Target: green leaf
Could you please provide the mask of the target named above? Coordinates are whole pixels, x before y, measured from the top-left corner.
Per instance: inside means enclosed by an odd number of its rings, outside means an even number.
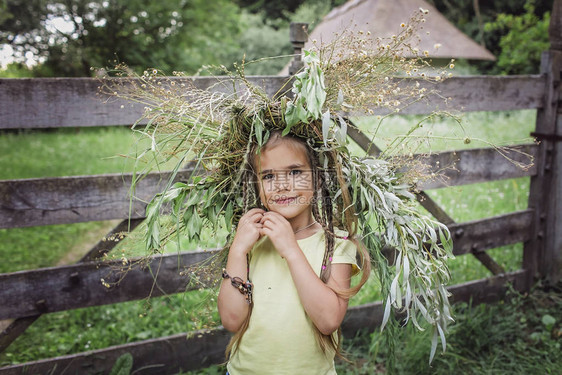
[[[385,308],[383,318],[381,325],[381,331],[383,330],[387,323],[390,316],[391,307],[390,296],[389,296],[386,301],[385,304]]]
[[[282,133],[283,137],[284,136],[289,132],[291,127],[299,122],[299,120],[295,104],[292,102],[288,102],[285,114],[285,120],[287,125],[286,126]]]
[[[337,134],[337,138],[338,142],[341,146],[346,144],[347,136],[347,122],[339,115],[337,115],[340,124],[340,128],[336,134]]]
[[[328,144],[327,145],[328,140],[330,127],[332,122],[330,116],[330,111],[328,110],[323,114],[322,119],[322,133],[324,144],[327,148]]]
[[[233,203],[234,202],[230,201],[227,206],[225,211],[224,216],[225,225],[228,231],[230,229],[232,225],[233,209]]]
[[[256,138],[257,141],[259,146],[263,146],[263,133],[264,127],[263,112],[260,111],[254,116],[253,121],[253,126]]]
[[[197,205],[201,203],[201,191],[195,190],[191,190],[190,194],[189,192],[189,197],[186,203],[186,207],[196,206]]]
[[[133,364],[133,358],[131,354],[130,353],[126,353],[122,355],[116,360],[116,361],[110,372],[110,375],[127,375],[131,372]]]
[[[438,334],[437,329],[438,328],[434,327],[433,336],[432,335],[431,346],[429,361],[429,363],[430,365],[434,357],[436,351],[438,340]]]
[[[550,331],[555,324],[556,322],[556,319],[552,316],[548,314],[544,314],[546,315],[543,315],[541,321],[545,327]]]

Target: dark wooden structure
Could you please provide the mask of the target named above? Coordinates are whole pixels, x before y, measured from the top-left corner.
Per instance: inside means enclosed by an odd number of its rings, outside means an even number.
[[[530,176],[531,182],[528,210],[457,224],[422,191],[418,196],[420,202],[437,218],[448,225],[454,238],[455,255],[472,254],[491,270],[494,276],[450,287],[454,301],[492,302],[504,297],[507,282],[511,282],[517,290],[528,290],[537,277],[553,284],[560,280],[562,260],[562,109],[559,104],[560,74],[562,67],[562,0],[555,0],[550,30],[551,48],[542,55],[541,75],[450,78],[439,85],[442,96],[453,98],[453,106],[464,111],[498,111],[524,109],[537,109],[535,136],[540,143],[517,146],[521,150],[535,157],[535,165],[525,170],[517,167],[490,148],[433,154],[430,158],[430,164],[455,162],[456,170],[448,172],[447,186],[510,178]],[[112,265],[95,260],[111,248],[101,242],[76,265],[18,272],[0,275],[0,351],[4,349],[42,314],[78,308],[142,299],[149,295],[154,280],[148,268],[134,268],[117,287],[108,290],[100,282]],[[129,216],[128,177],[120,175],[88,176],[0,181],[0,228],[9,228],[115,219],[123,220],[115,233],[127,227]],[[119,108],[121,103],[101,104],[96,95],[98,83],[93,79],[55,78],[51,79],[0,79],[0,129],[129,125],[137,119],[143,109],[132,107]],[[140,374],[169,374],[206,366],[223,361],[223,351],[229,337],[222,328],[137,342],[104,349],[0,368],[0,374],[43,373],[106,373],[118,357],[127,352],[133,354],[135,367]],[[188,285],[187,276],[180,276],[178,269],[209,257],[212,251],[199,251],[170,256],[154,256],[153,262],[160,263],[159,286],[151,295],[171,294],[185,291]],[[382,303],[374,303],[350,308],[343,325],[344,333],[350,334],[361,328],[374,329],[382,320]],[[506,274],[485,251],[489,249],[519,242],[524,242],[524,261],[520,270]],[[137,196],[148,199],[162,188],[162,176],[154,174],[143,180],[136,190]],[[275,93],[288,77],[250,77],[251,81],[264,87],[268,93]],[[131,214],[131,227],[136,226],[144,218],[144,206],[136,201]],[[368,141],[363,134],[353,131],[350,135],[361,147],[368,148]],[[431,106],[412,106],[402,113],[413,114],[426,112]],[[211,78],[198,78],[193,80],[199,87],[210,87],[215,81]],[[436,181],[424,184],[423,189],[439,188],[444,185]],[[184,179],[193,171],[182,171]],[[304,40],[294,40],[299,48]],[[295,32],[295,39],[303,33]]]

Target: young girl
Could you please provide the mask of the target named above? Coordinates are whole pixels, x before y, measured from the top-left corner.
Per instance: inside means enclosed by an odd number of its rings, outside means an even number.
[[[331,202],[322,198],[326,189],[323,174],[318,172],[318,161],[314,151],[300,138],[289,136],[282,137],[280,131],[273,132],[267,142],[249,162],[256,177],[256,185],[263,208],[251,208],[240,219],[234,239],[230,248],[218,299],[218,307],[223,326],[235,334],[227,351],[231,354],[227,367],[229,374],[335,374],[334,358],[339,352],[339,330],[348,306],[348,298],[360,288],[364,279],[354,289],[350,289],[350,279],[359,269],[356,260],[357,246],[341,231],[334,229]],[[370,267],[369,260],[361,262],[366,276]]]

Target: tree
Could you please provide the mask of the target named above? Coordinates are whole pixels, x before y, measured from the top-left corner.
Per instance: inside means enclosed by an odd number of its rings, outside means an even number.
[[[90,68],[111,65],[116,61],[125,63],[138,70],[150,67],[156,67],[170,72],[174,70],[193,72],[204,63],[216,64],[235,50],[238,31],[239,8],[229,0],[181,0],[156,2],[149,0],[124,1],[114,0],[1,0],[6,12],[0,19],[0,44],[12,45],[16,61],[23,61],[26,55],[32,54],[36,60],[44,64],[36,71],[41,75],[80,76],[90,75]]]
[[[498,32],[503,34],[499,42],[499,46],[501,49],[497,62],[497,68],[500,69],[502,74],[527,74],[538,73],[540,64],[541,52],[548,49],[550,44],[548,36],[548,30],[550,19],[550,12],[545,12],[542,19],[535,14],[535,9],[532,1],[528,1],[525,5],[526,12],[521,15],[503,14],[499,14],[494,22],[487,23],[485,26],[485,32]]]
[[[508,43],[504,40],[510,32],[510,26],[504,22],[507,15],[517,18],[522,22],[518,23],[521,27],[508,38],[516,39],[524,43],[518,47],[523,49],[528,41],[535,46],[526,61],[521,60],[519,66],[509,70],[509,74],[537,73],[539,68],[537,62],[540,58],[540,53],[535,48],[542,48],[548,40],[548,34],[541,31],[548,13],[552,8],[553,0],[500,0],[492,1],[470,0],[428,0],[447,18],[467,35],[483,45],[497,57],[502,55],[506,56],[512,53],[510,47],[516,47],[516,43]],[[499,62],[477,61],[471,63],[482,73],[491,74],[507,73],[506,67],[501,67]],[[531,12],[536,18],[536,22],[523,21],[520,17],[531,17],[528,10],[529,5],[533,7]],[[514,33],[522,33],[517,38]]]
[[[327,2],[330,8],[341,5],[347,1],[345,0],[288,0],[282,1],[260,0],[236,0],[236,3],[243,9],[250,13],[258,14],[259,13],[263,14],[265,19],[270,20],[278,20],[291,21],[291,17],[298,9],[304,5],[315,7],[316,6],[322,6]]]

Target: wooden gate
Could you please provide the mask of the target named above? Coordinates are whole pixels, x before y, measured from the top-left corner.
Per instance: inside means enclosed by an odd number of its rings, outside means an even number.
[[[446,172],[448,186],[530,176],[531,182],[528,209],[469,222],[456,223],[422,191],[418,195],[421,204],[438,219],[447,224],[453,236],[455,256],[473,254],[495,275],[450,287],[454,301],[492,302],[504,297],[507,282],[511,282],[517,290],[528,290],[537,277],[553,284],[560,279],[562,260],[562,153],[560,145],[562,137],[562,111],[559,105],[560,73],[562,66],[562,0],[555,0],[550,30],[551,49],[542,55],[541,74],[524,76],[475,76],[450,78],[439,84],[438,89],[444,97],[452,97],[452,106],[463,111],[502,111],[537,108],[535,136],[540,143],[514,146],[516,150],[535,156],[535,164],[527,170],[519,168],[491,148],[435,153],[428,158],[429,165],[455,163],[456,168]],[[178,270],[208,258],[214,251],[201,251],[153,256],[152,264],[159,264],[158,288],[151,292],[154,281],[148,267],[132,269],[118,287],[107,289],[100,282],[113,264],[99,260],[116,242],[101,241],[75,265],[18,272],[0,275],[0,351],[4,349],[42,314],[142,299],[147,297],[184,292],[188,287],[188,276],[179,275]],[[10,228],[118,219],[123,220],[111,233],[117,233],[127,229],[128,223],[133,228],[144,219],[144,205],[137,199],[130,212],[129,187],[130,175],[100,175],[0,181],[0,228]],[[119,102],[104,104],[96,97],[98,82],[89,78],[51,78],[47,79],[0,79],[0,129],[48,128],[129,125],[140,116],[142,109],[126,106],[123,110]],[[221,328],[188,335],[184,333],[87,352],[1,368],[0,374],[41,373],[106,373],[118,357],[125,353],[133,354],[135,367],[141,374],[167,374],[190,370],[221,362],[229,335]],[[362,328],[374,329],[382,321],[382,302],[373,303],[350,308],[343,323],[344,334],[352,334]],[[524,257],[521,269],[507,273],[486,253],[489,249],[519,242],[524,242]],[[151,174],[136,187],[136,195],[146,201],[161,189],[167,175]],[[251,77],[250,82],[262,86],[270,96],[283,85],[288,77]],[[193,81],[200,88],[210,87],[216,81],[211,78],[180,78]],[[350,136],[366,150],[369,140],[361,132],[351,132]],[[405,114],[426,114],[428,106],[412,106],[401,112]],[[434,189],[446,186],[442,182],[433,181],[422,184],[421,189]],[[193,170],[187,169],[180,173],[179,179],[187,179]],[[297,34],[293,40],[296,48],[301,48],[303,41]],[[520,154],[512,152],[511,157],[517,161]]]

